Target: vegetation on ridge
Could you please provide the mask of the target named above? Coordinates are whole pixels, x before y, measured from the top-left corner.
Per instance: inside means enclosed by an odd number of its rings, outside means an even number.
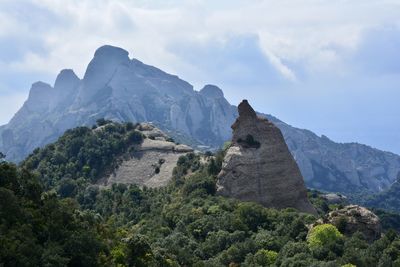
[[[91,129],[87,127],[80,127],[69,130],[54,143],[48,145],[42,149],[37,149],[21,163],[23,167],[37,172],[46,190],[53,189],[57,189],[58,193],[63,197],[72,197],[79,193],[79,188],[84,187],[91,183],[95,183],[100,178],[117,167],[122,154],[134,151],[134,146],[141,143],[143,139],[143,135],[135,128],[139,126],[131,123],[121,124],[99,119],[96,126]]]
[[[319,266],[371,266],[400,266],[400,236],[391,230],[372,244],[368,244],[362,235],[342,236],[334,226],[321,226],[309,234],[309,225],[316,221],[314,216],[298,212],[294,209],[278,210],[265,208],[255,203],[243,202],[215,195],[216,174],[220,171],[224,151],[220,151],[215,155],[210,155],[205,159],[192,152],[180,158],[171,182],[167,187],[155,189],[142,188],[132,185],[115,184],[111,187],[102,189],[93,184],[90,176],[85,176],[82,168],[60,170],[52,175],[57,166],[52,166],[52,156],[48,156],[42,151],[65,153],[64,149],[68,151],[71,143],[64,140],[64,146],[55,142],[56,150],[41,149],[30,157],[37,160],[36,165],[28,165],[29,158],[19,167],[6,162],[0,163],[0,265],[9,266]],[[84,180],[77,194],[63,195],[59,185],[66,179]],[[327,205],[314,191],[311,198],[320,212],[327,212],[335,207]],[[113,140],[122,125],[116,124],[115,132],[99,137],[106,143]],[[92,136],[85,130],[78,132],[84,136]],[[35,174],[25,168],[39,166],[34,168]],[[102,149],[103,153],[119,153]],[[67,140],[74,129],[64,136]],[[48,167],[40,172],[39,165]]]

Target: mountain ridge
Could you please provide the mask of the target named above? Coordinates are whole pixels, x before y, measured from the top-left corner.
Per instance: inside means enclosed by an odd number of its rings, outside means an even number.
[[[147,65],[136,59],[130,59],[128,51],[110,46],[104,46],[97,49],[82,79],[78,78],[72,70],[65,69],[60,72],[53,86],[42,82],[33,84],[28,99],[8,124],[0,126],[0,150],[12,160],[19,161],[36,148],[54,141],[68,129],[78,126],[92,126],[99,117],[117,121],[152,122],[177,140],[204,150],[218,147],[231,137],[231,125],[237,117],[236,107],[230,104],[225,98],[221,89],[213,85],[207,85],[199,91],[195,91],[192,85],[176,76],[167,73],[155,67]],[[378,192],[387,188],[394,182],[400,169],[400,156],[393,153],[383,152],[364,145],[351,144],[338,144],[325,137],[320,137],[309,131],[293,127],[270,115],[263,114],[281,129],[290,150],[297,162],[308,186],[327,191],[349,192],[363,190]]]

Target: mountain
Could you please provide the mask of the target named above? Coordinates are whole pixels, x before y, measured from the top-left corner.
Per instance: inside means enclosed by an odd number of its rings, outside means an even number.
[[[218,176],[217,187],[217,192],[222,195],[239,199],[243,201],[251,201],[256,202],[264,206],[281,209],[290,207],[306,213],[316,214],[316,211],[307,198],[307,190],[304,184],[303,178],[298,167],[285,142],[281,131],[272,123],[266,119],[258,117],[256,113],[250,105],[247,100],[243,100],[238,106],[238,111],[239,115],[232,127],[233,131],[233,135],[230,147],[227,149],[222,166],[222,169]]]
[[[129,122],[123,124],[104,120],[100,120],[92,128],[80,127],[68,130],[55,142],[47,145],[43,148],[37,149],[20,164],[24,169],[36,172],[40,178],[45,190],[56,189],[59,194],[64,197],[74,196],[84,187],[90,184],[108,187],[118,183],[128,184],[134,184],[139,186],[156,187],[166,186],[173,175],[173,170],[177,163],[179,158],[193,151],[189,146],[174,143],[172,139],[151,124],[147,123],[134,124]]]
[[[353,196],[352,201],[357,202],[369,207],[377,208],[395,212],[400,212],[400,174],[397,179],[391,186],[391,187],[381,192],[371,195],[365,195],[361,194]]]
[[[382,235],[377,234],[379,223],[374,215],[363,208],[353,206],[337,211],[333,205],[329,205],[314,191],[311,198],[321,212],[318,217],[291,209],[278,210],[264,207],[254,202],[245,202],[216,195],[216,173],[220,168],[210,168],[214,160],[202,161],[200,155],[191,153],[181,157],[174,170],[173,177],[166,188],[140,188],[136,185],[117,184],[107,187],[96,185],[85,164],[81,169],[74,169],[86,158],[88,164],[106,163],[122,150],[132,146],[120,146],[121,142],[132,141],[138,145],[141,141],[131,124],[109,124],[95,128],[80,127],[70,130],[55,143],[35,151],[26,164],[40,167],[32,172],[25,167],[0,160],[0,266],[200,266],[357,266],[361,267],[380,266],[397,266],[400,262],[399,244],[400,238],[397,233],[384,227]],[[398,225],[398,217],[389,216],[394,220],[386,226]],[[46,181],[55,181],[53,185],[46,186]],[[62,158],[71,153],[78,156]]]
[[[308,187],[332,192],[353,193],[358,191],[369,192],[379,192],[388,188],[396,181],[396,178],[400,171],[400,156],[393,153],[382,151],[363,144],[353,143],[337,143],[331,140],[324,135],[320,137],[308,130],[300,129],[293,127],[270,116],[266,117],[279,127],[284,135],[286,143],[298,164]]]
[[[225,141],[231,138],[231,125],[237,117],[236,107],[228,103],[221,89],[213,85],[207,85],[199,91],[193,90],[193,86],[176,76],[166,73],[161,70],[143,63],[136,59],[130,59],[127,51],[117,47],[103,46],[98,49],[88,66],[83,79],[79,79],[72,70],[62,70],[57,77],[54,86],[41,82],[33,83],[28,99],[7,125],[0,127],[0,151],[6,154],[9,160],[20,161],[37,147],[41,147],[55,140],[68,129],[78,126],[92,126],[99,117],[117,121],[151,122],[176,140],[204,150],[217,148]],[[387,188],[394,182],[400,169],[400,157],[392,153],[380,151],[367,146],[353,143],[349,144],[338,144],[323,136],[318,136],[309,131],[295,128],[269,115],[264,115],[281,129],[289,148],[297,162],[308,186],[329,191],[336,191],[345,193],[363,190],[378,192]]]

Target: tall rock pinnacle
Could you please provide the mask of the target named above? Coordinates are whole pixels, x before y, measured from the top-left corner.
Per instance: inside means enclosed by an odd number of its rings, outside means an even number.
[[[235,198],[246,201],[253,201],[268,207],[279,208],[277,209],[292,207],[304,212],[315,214],[316,212],[314,208],[310,203],[307,197],[307,191],[301,173],[288,148],[281,132],[274,124],[263,118],[259,118],[247,100],[243,100],[238,107],[239,116],[232,126],[233,131],[232,144],[226,154],[221,172],[218,176],[218,180],[217,185],[219,194]]]

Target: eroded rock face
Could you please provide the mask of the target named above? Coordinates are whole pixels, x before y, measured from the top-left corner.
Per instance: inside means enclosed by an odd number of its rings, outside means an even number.
[[[329,193],[321,195],[322,198],[326,200],[329,204],[340,204],[348,202],[347,198],[344,196],[339,194],[333,193]]]
[[[7,155],[7,160],[19,162],[35,149],[55,141],[68,129],[80,126],[92,126],[99,117],[122,122],[152,122],[169,135],[178,141],[205,151],[218,148],[226,141],[231,139],[231,125],[237,116],[237,107],[231,105],[225,98],[221,89],[212,85],[206,85],[201,91],[195,91],[189,83],[173,75],[129,57],[128,52],[117,47],[103,46],[97,50],[86,71],[83,79],[78,78],[72,70],[62,70],[53,86],[41,82],[33,84],[29,97],[25,103],[8,124],[0,126],[0,151]],[[293,127],[269,115],[263,114],[280,129],[291,152],[300,168],[306,184],[310,187],[329,192],[339,192],[346,194],[361,191],[379,192],[389,188],[395,181],[400,169],[400,156],[355,143],[342,144],[334,142],[323,136],[318,136],[310,131]]]
[[[363,207],[356,205],[349,205],[342,209],[330,212],[326,217],[320,220],[320,223],[329,223],[335,225],[343,234],[347,235],[351,235],[357,232],[361,232],[368,241],[373,241],[380,238],[381,234],[381,225],[378,216],[369,210]]]
[[[274,124],[263,118],[259,118],[246,100],[244,100],[238,105],[239,116],[236,121],[232,126],[233,132],[232,145],[228,150],[226,154],[221,172],[218,176],[217,189],[220,195],[232,197],[245,201],[253,201],[261,204],[267,207],[279,208],[286,208],[290,207],[295,208],[301,211],[316,214],[314,207],[310,203],[307,197],[307,192],[303,182],[303,178],[297,165],[289,151],[281,132]]]
[[[149,123],[141,123],[139,127],[138,127],[142,134],[146,136],[142,143],[128,156],[120,164],[112,173],[99,182],[100,185],[109,186],[115,183],[134,184],[141,186],[154,187],[159,187],[166,186],[172,177],[173,170],[177,163],[179,157],[194,151],[191,147],[180,144],[178,145],[171,141],[170,141],[169,137],[160,130]]]

